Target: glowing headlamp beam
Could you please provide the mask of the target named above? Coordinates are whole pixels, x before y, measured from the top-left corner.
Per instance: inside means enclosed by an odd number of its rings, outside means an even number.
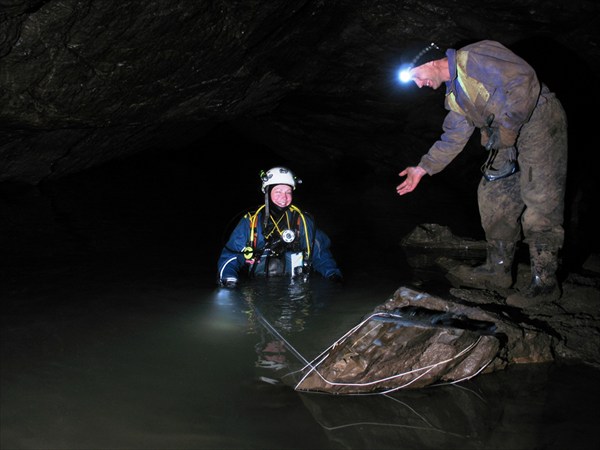
[[[405,83],[409,82],[412,78],[410,72],[412,68],[413,67],[410,67],[399,70],[398,75],[398,79],[403,83]]]

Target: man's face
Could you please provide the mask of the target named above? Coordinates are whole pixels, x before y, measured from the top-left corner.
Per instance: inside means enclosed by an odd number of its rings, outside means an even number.
[[[437,61],[431,61],[416,67],[410,70],[410,76],[412,81],[420,88],[424,87],[428,87],[435,90],[440,87],[443,82],[442,78],[434,63]]]

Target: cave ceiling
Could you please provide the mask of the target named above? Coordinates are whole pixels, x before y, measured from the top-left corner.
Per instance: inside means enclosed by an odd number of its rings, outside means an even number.
[[[598,32],[600,3],[596,1],[510,1],[274,0],[181,0],[114,1],[100,0],[0,0],[0,180],[38,184],[151,149],[193,146],[203,153],[202,139],[216,127],[225,124],[250,139],[299,160],[332,165],[347,157],[375,166],[393,164],[398,166],[427,150],[420,141],[437,136],[444,113],[440,93],[397,86],[393,78],[404,48],[415,42],[434,41],[444,47],[455,47],[480,39],[497,39],[522,54],[546,77],[539,76],[565,97],[580,90],[566,101],[569,110],[576,111],[592,102],[583,89],[596,90],[600,71],[600,58]]]

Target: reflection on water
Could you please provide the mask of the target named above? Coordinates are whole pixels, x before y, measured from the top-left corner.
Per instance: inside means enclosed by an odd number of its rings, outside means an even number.
[[[239,311],[246,319],[245,329],[247,334],[256,336],[255,350],[257,355],[256,367],[282,371],[278,375],[288,383],[292,383],[294,379],[289,377],[290,371],[295,372],[308,364],[307,359],[296,346],[295,336],[300,337],[306,330],[307,324],[325,310],[329,300],[342,292],[340,287],[321,279],[297,282],[282,277],[268,280],[262,279],[249,282],[232,291],[221,290],[216,296],[226,296],[231,305],[238,305],[230,311]],[[279,382],[272,378],[261,375],[261,380],[273,383]],[[233,318],[232,322],[238,322],[239,318]]]
[[[551,365],[513,366],[504,371],[477,377],[464,383],[413,390],[401,390],[389,395],[340,396],[317,393],[295,393],[328,439],[327,447],[312,448],[353,448],[368,449],[399,448],[438,449],[465,449],[596,448],[600,441],[593,429],[599,417],[595,404],[600,398],[596,382],[598,371],[585,367],[559,367]],[[372,311],[373,306],[385,301],[385,293],[357,290],[352,292],[323,284],[288,285],[283,280],[269,284],[258,283],[244,287],[236,294],[248,319],[247,332],[255,337],[257,358],[255,365],[258,380],[270,385],[274,392],[283,387],[288,394],[299,379],[300,372],[317,353]],[[370,294],[379,295],[377,303]]]
[[[479,393],[464,388],[450,387],[440,387],[435,389],[407,390],[393,395],[362,397],[343,396],[332,401],[331,396],[303,395],[302,399],[315,418],[326,431],[331,441],[340,443],[342,447],[350,445],[354,448],[392,448],[400,442],[403,448],[481,448],[487,437],[489,421],[485,419],[495,412]]]
[[[311,312],[319,308],[318,299],[325,297],[317,292],[313,296],[313,290],[317,289],[316,283],[306,282],[294,282],[284,278],[276,278],[269,280],[255,280],[240,288],[240,296],[247,304],[249,316],[249,327],[256,328],[260,323],[264,326],[270,324],[278,331],[284,333],[300,332],[304,330],[307,317],[311,316]]]
[[[312,448],[317,449],[456,449],[492,448],[497,449],[597,449],[600,443],[595,427],[598,421],[598,371],[583,367],[521,366],[454,385],[397,391],[393,395],[343,396],[294,392],[295,373],[393,294],[395,283],[350,280],[341,286],[316,278],[304,284],[292,284],[285,279],[256,280],[234,290],[198,288],[195,279],[175,275],[117,276],[96,269],[85,272],[65,271],[64,278],[55,273],[21,289],[12,289],[4,304],[1,346],[0,447],[10,449],[103,449],[107,448],[252,449]]]
[[[340,448],[392,448],[400,442],[403,448],[433,449],[446,448],[476,449],[487,448],[499,449],[566,448],[596,449],[600,441],[593,429],[599,415],[593,404],[598,398],[598,389],[592,385],[597,377],[593,370],[581,368],[555,368],[548,366],[513,367],[508,371],[479,377],[467,383],[414,390],[398,391],[392,395],[365,397],[334,397],[327,395],[302,394],[302,400],[332,441],[340,444]]]

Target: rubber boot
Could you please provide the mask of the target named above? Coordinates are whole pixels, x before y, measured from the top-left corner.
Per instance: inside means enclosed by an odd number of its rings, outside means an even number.
[[[521,308],[526,308],[556,301],[561,297],[561,291],[556,274],[558,267],[558,250],[545,245],[537,244],[532,244],[530,248],[531,280],[529,285],[525,291],[520,292],[510,295],[506,300],[507,304]]]
[[[459,287],[471,287],[485,289],[507,289],[511,287],[513,283],[512,268],[516,246],[514,242],[498,240],[491,240],[487,242],[487,255],[485,264],[474,267],[461,265],[449,271],[448,277],[454,286]]]

